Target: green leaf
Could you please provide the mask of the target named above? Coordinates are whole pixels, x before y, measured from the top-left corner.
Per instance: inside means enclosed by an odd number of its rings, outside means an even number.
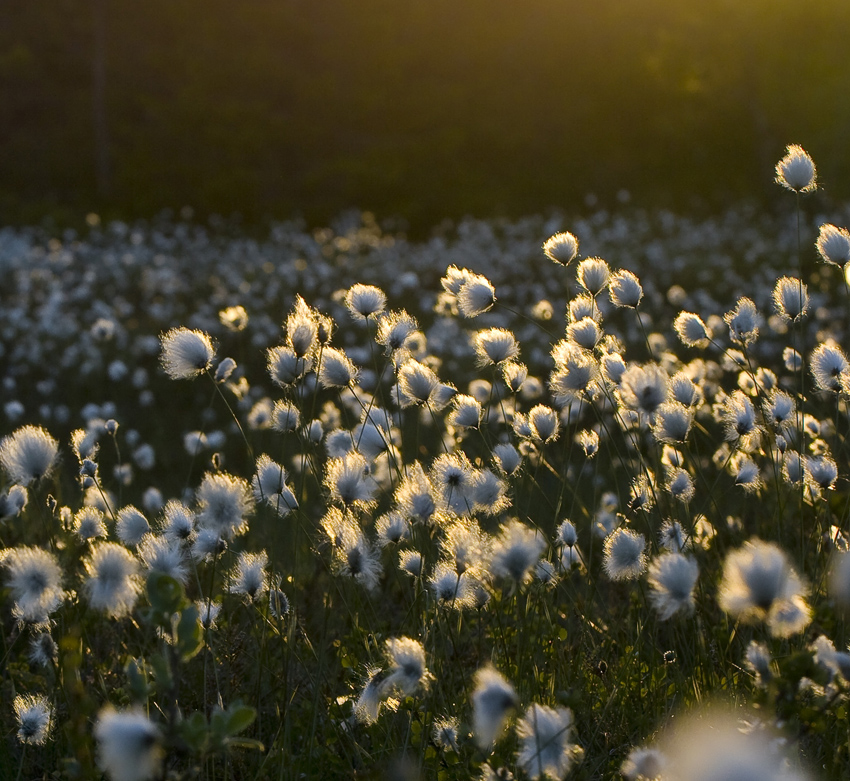
[[[150,658],[150,664],[153,670],[158,690],[163,691],[169,690],[172,686],[173,682],[168,662],[162,655],[158,654]]]
[[[226,711],[216,708],[213,712],[210,719],[210,733],[219,748],[227,736],[228,732],[227,728],[229,716]]]
[[[227,715],[227,734],[231,736],[236,735],[249,727],[254,721],[256,717],[256,710],[249,706],[243,705],[240,703],[234,703],[228,708]]]
[[[162,616],[170,616],[181,608],[185,602],[183,587],[176,579],[163,573],[153,572],[148,575],[147,582],[147,594],[148,600],[154,611]]]
[[[226,740],[228,747],[237,748],[241,748],[257,750],[261,752],[265,751],[264,744],[259,740],[247,738],[235,738]]]
[[[130,692],[133,699],[140,704],[145,704],[150,694],[151,688],[147,678],[150,674],[150,669],[143,659],[129,659],[125,666],[125,673],[128,679]]]
[[[180,733],[185,742],[194,750],[199,752],[204,750],[208,741],[209,728],[205,716],[200,712],[195,712],[188,718],[183,720],[180,724]]]
[[[182,611],[176,628],[177,640],[177,648],[183,661],[187,661],[196,655],[203,646],[203,630],[199,616],[199,612],[196,606],[192,605]]]

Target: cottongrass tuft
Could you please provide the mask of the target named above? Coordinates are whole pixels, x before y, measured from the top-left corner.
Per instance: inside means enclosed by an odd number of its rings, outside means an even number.
[[[84,506],[74,514],[74,532],[82,541],[86,542],[107,535],[107,530],[104,521],[104,515],[99,509],[89,506]]]
[[[245,532],[248,526],[248,518],[254,511],[254,500],[249,484],[244,479],[225,473],[213,473],[207,472],[196,492],[196,499],[198,504],[197,521],[199,526],[214,533],[227,540]]]
[[[528,421],[531,432],[531,438],[539,442],[547,443],[552,441],[557,438],[560,426],[558,415],[552,408],[545,405],[540,404],[535,406],[528,412]]]
[[[628,580],[638,578],[645,570],[647,566],[647,559],[645,551],[646,544],[644,536],[628,529],[618,528],[606,537],[604,547],[604,569],[611,580]]]
[[[38,547],[17,547],[0,552],[0,561],[8,573],[7,582],[13,601],[12,613],[18,620],[39,625],[47,623],[49,617],[63,602],[65,595],[62,589],[62,571],[58,562],[53,554]]]
[[[169,500],[163,510],[164,521],[163,534],[169,539],[182,542],[190,540],[194,533],[195,519],[194,513],[179,500]]]
[[[438,377],[431,368],[413,359],[409,359],[398,369],[398,386],[402,395],[400,406],[403,408],[420,404],[431,406],[440,383]]]
[[[6,495],[0,494],[0,518],[19,516],[27,504],[29,496],[26,486],[20,485],[11,485]]]
[[[378,534],[378,543],[381,547],[385,547],[389,545],[396,545],[406,540],[410,539],[411,533],[409,521],[405,515],[396,510],[382,514],[376,521],[376,530]]]
[[[254,553],[241,551],[238,555],[236,564],[229,577],[229,592],[242,595],[253,601],[268,589],[268,576],[265,569],[268,564],[268,557],[265,551]]]
[[[458,428],[468,428],[477,429],[480,424],[482,416],[482,408],[480,402],[472,396],[459,394],[454,397],[452,401],[454,408],[448,416],[447,421],[449,424]]]
[[[660,443],[673,444],[684,443],[688,436],[694,417],[694,410],[678,402],[664,402],[657,407],[653,421],[652,430],[655,437]]]
[[[515,358],[519,355],[519,349],[514,334],[503,328],[491,328],[477,332],[473,340],[473,344],[476,354],[479,366],[498,365]]]
[[[400,510],[415,521],[428,523],[436,510],[434,498],[432,493],[433,489],[431,481],[425,473],[421,464],[417,461],[412,464],[405,466],[401,482],[394,495],[395,500]]]
[[[385,310],[386,303],[386,295],[377,287],[358,283],[352,286],[345,295],[345,304],[354,319],[366,322],[370,317],[374,318]]]
[[[418,322],[404,310],[396,312],[392,312],[379,320],[378,329],[376,339],[377,343],[385,347],[386,355],[394,357],[406,348],[410,339],[418,329]]]
[[[753,301],[745,296],[738,299],[735,308],[724,315],[724,320],[729,328],[731,341],[746,347],[758,338],[761,317]]]
[[[773,300],[777,313],[783,320],[795,322],[801,319],[806,315],[808,308],[808,299],[807,286],[798,279],[786,276],[778,279],[775,285],[773,293]]]
[[[507,578],[518,584],[526,583],[531,578],[531,571],[538,561],[546,547],[546,540],[540,532],[527,526],[516,519],[512,519],[502,526],[501,530],[493,545],[490,563],[490,570],[494,576]]]
[[[271,347],[267,352],[267,370],[272,381],[279,387],[284,389],[294,386],[299,379],[305,375],[312,365],[312,359],[301,357],[290,347],[286,346]]]
[[[698,575],[698,565],[693,559],[676,552],[662,554],[653,560],[649,567],[648,580],[651,589],[650,600],[662,620],[668,619],[678,612],[691,612],[694,607],[693,591]]]
[[[84,584],[89,603],[94,609],[103,611],[113,618],[120,618],[130,613],[134,606],[142,589],[142,583],[139,573],[139,562],[127,549],[120,545],[110,542],[102,542],[92,547],[91,554],[83,562],[89,577]]]
[[[811,619],[811,612],[803,597],[805,590],[802,582],[789,563],[787,555],[776,544],[754,539],[728,554],[724,563],[722,580],[719,592],[720,607],[734,617],[745,622],[765,621],[772,635],[778,637],[789,637],[805,629]]]
[[[530,778],[537,779],[545,776],[559,781],[564,778],[574,760],[581,755],[581,750],[570,741],[573,724],[573,718],[571,710],[567,708],[553,708],[535,703],[527,709],[517,725],[517,734],[521,741],[516,763]]]
[[[578,239],[571,232],[559,232],[550,237],[543,245],[543,252],[549,259],[562,265],[566,266],[577,256],[579,247]]]
[[[339,458],[333,458],[328,461],[325,478],[325,484],[333,500],[346,507],[353,506],[365,508],[371,506],[378,487],[376,481],[371,477],[369,468],[364,456],[354,450]]]
[[[300,414],[298,409],[290,402],[279,400],[275,402],[272,412],[272,428],[281,433],[286,433],[296,431],[300,424]]]
[[[689,473],[681,468],[676,467],[669,470],[666,481],[666,488],[674,498],[684,504],[688,504],[693,498],[695,494],[695,487],[693,479]]]
[[[362,723],[368,725],[374,724],[378,720],[382,702],[382,685],[385,676],[383,670],[379,667],[369,667],[366,671],[366,683],[353,707],[355,718]]]
[[[420,688],[427,688],[433,678],[426,665],[425,653],[422,643],[409,637],[389,638],[385,645],[385,651],[390,667],[382,686],[387,695],[394,692],[407,696],[413,694]]]
[[[590,317],[584,317],[567,325],[567,332],[568,340],[574,343],[581,348],[587,350],[593,350],[597,345],[602,337],[602,332],[598,324],[594,318]]]
[[[818,345],[810,357],[811,372],[817,386],[821,390],[829,392],[837,392],[842,389],[841,382],[842,375],[847,372],[850,365],[842,349],[831,340]]]
[[[594,296],[598,295],[607,285],[610,277],[610,270],[607,263],[601,258],[586,258],[579,263],[576,274],[579,285],[590,294]]]
[[[320,385],[324,388],[345,388],[351,386],[358,376],[358,370],[352,362],[344,352],[335,348],[325,348],[322,353],[322,357],[318,377]]]
[[[264,502],[274,509],[278,515],[283,516],[298,508],[298,503],[293,492],[286,484],[287,474],[283,467],[275,462],[268,455],[264,454],[257,459],[256,466],[256,472],[252,481],[254,496],[257,502]]]
[[[817,174],[814,162],[809,154],[799,145],[794,144],[786,146],[786,154],[776,165],[775,172],[776,176],[775,181],[784,187],[795,192],[809,192],[817,189]]]
[[[18,724],[17,736],[21,743],[32,745],[43,745],[49,737],[53,721],[53,708],[48,699],[42,695],[17,695],[13,702],[13,706]]]
[[[662,777],[667,781],[717,781],[724,779],[740,781],[807,781],[808,775],[793,768],[781,750],[779,736],[766,726],[760,729],[745,729],[744,714],[740,709],[730,712],[721,710],[719,706],[703,706],[696,712],[676,721],[676,726],[660,747],[669,761]],[[759,724],[756,716],[750,716],[749,724]]]
[[[134,505],[129,505],[119,510],[116,525],[116,533],[122,543],[128,546],[137,546],[151,530],[151,528],[146,518]]]
[[[28,658],[33,664],[44,667],[50,667],[58,662],[58,646],[49,631],[41,631],[33,635],[30,641]]]
[[[767,646],[754,640],[751,640],[745,652],[745,660],[748,668],[752,670],[757,677],[757,681],[760,686],[765,687],[769,684],[773,677],[772,658]]]
[[[681,312],[675,319],[673,324],[676,332],[683,344],[690,347],[705,348],[709,343],[711,336],[706,325],[700,317],[696,314],[688,312]]]
[[[643,365],[631,365],[620,378],[619,394],[623,403],[627,408],[651,415],[669,398],[669,377],[665,370],[657,364],[651,363]]]
[[[494,446],[493,451],[494,460],[500,471],[507,475],[511,475],[515,474],[522,464],[522,456],[514,446],[509,443],[501,443]]]
[[[550,386],[555,404],[565,406],[573,401],[582,400],[589,396],[594,390],[596,379],[599,373],[599,368],[596,360],[592,354],[576,345],[572,345],[553,353],[556,365],[550,379]]]
[[[473,318],[489,310],[494,304],[496,300],[495,290],[492,284],[482,275],[473,274],[460,288],[457,295],[458,312],[465,318]]]
[[[161,745],[162,736],[157,726],[139,709],[118,711],[110,705],[101,710],[94,728],[94,734],[98,744],[98,765],[112,781],[148,781],[159,775],[163,752]]]
[[[27,485],[50,474],[56,463],[58,456],[58,442],[43,428],[31,425],[26,425],[0,440],[0,464],[13,483]]]
[[[150,572],[157,572],[165,574],[180,582],[185,586],[188,580],[187,568],[181,543],[163,536],[159,537],[149,535],[140,545],[138,551],[140,558]]]
[[[850,261],[850,233],[844,228],[839,228],[831,224],[821,224],[816,244],[819,253],[824,262],[838,266],[843,266]]]
[[[656,781],[662,778],[666,764],[666,758],[663,753],[656,749],[639,747],[631,750],[627,758],[623,763],[620,769],[621,775],[628,781]]]
[[[435,720],[433,728],[432,735],[434,742],[437,746],[445,751],[451,750],[456,753],[460,750],[458,744],[458,737],[459,723],[457,717],[443,717]]]
[[[608,284],[609,298],[614,305],[621,308],[637,308],[643,298],[643,289],[637,276],[629,270],[619,270],[610,276]]]
[[[179,327],[170,330],[161,336],[161,364],[166,373],[173,379],[192,379],[205,372],[210,368],[215,357],[215,350],[209,335],[199,330],[193,330],[183,327]]]
[[[483,751],[489,752],[493,745],[503,732],[508,715],[518,704],[517,694],[512,684],[492,666],[485,666],[476,672],[474,678],[474,689],[471,695],[473,711],[473,734],[475,742]]]

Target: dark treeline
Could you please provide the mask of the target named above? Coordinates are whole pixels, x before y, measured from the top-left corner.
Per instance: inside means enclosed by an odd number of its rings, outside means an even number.
[[[623,187],[646,203],[715,207],[741,196],[761,196],[769,186],[772,167],[787,142],[802,143],[830,175],[826,191],[836,198],[850,197],[850,61],[846,46],[850,4],[842,0],[807,3],[791,0],[209,0],[0,0],[0,222],[71,219],[93,209],[109,216],[134,217],[191,204],[199,214],[240,212],[247,222],[302,214],[315,223],[351,206],[404,217],[415,230],[446,217],[508,215],[581,205],[589,192],[607,203]]]

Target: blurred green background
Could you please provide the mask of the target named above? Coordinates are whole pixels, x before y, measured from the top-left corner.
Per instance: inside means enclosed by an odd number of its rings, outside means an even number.
[[[197,216],[239,213],[247,225],[300,214],[315,225],[350,207],[372,210],[380,218],[397,216],[415,233],[447,217],[517,215],[557,208],[611,203],[622,188],[631,192],[635,203],[690,209],[718,209],[741,197],[760,198],[772,190],[772,169],[787,143],[802,143],[825,173],[827,196],[850,198],[850,58],[847,53],[850,5],[846,0],[217,0],[1,0],[0,5],[0,223],[79,220],[89,211],[127,219],[191,205]]]

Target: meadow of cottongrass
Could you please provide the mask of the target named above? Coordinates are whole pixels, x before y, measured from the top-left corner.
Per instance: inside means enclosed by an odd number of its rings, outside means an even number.
[[[33,230],[0,232],[0,265],[5,283],[0,321],[5,436],[0,442],[3,611],[3,778],[212,779],[237,778],[483,778],[842,779],[850,765],[845,610],[850,604],[847,473],[850,367],[840,345],[847,342],[850,241],[840,214],[813,214],[806,208],[815,168],[803,151],[791,146],[776,171],[790,201],[788,217],[769,218],[741,208],[715,220],[693,221],[668,213],[601,213],[565,226],[558,217],[509,223],[464,221],[455,232],[418,245],[381,233],[367,217],[311,234],[283,224],[264,243],[170,221],[96,228],[87,236],[48,240]]]

